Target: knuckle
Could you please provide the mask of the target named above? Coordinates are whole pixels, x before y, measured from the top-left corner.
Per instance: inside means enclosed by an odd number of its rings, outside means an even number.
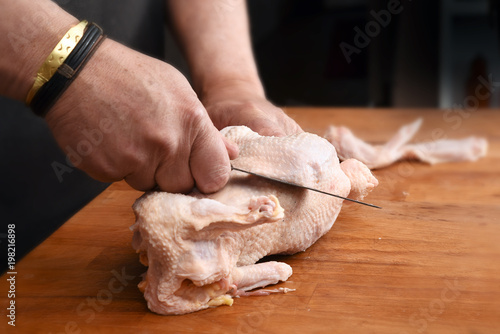
[[[140,157],[136,156],[134,157],[130,157],[132,162],[137,162],[141,164],[147,164],[153,161],[159,162],[160,161],[170,162],[178,158],[182,155],[181,153],[183,144],[181,135],[177,135],[176,130],[164,129],[163,128],[158,131],[149,131],[144,133],[143,144],[141,144],[141,148],[137,148],[137,151],[141,153]]]
[[[253,101],[246,101],[241,104],[240,108],[245,111],[252,112],[257,112],[262,113],[263,111],[259,104]]]
[[[183,109],[181,113],[183,119],[187,126],[199,126],[202,124],[208,119],[208,115],[205,108],[201,104],[197,99],[189,99],[183,102]]]

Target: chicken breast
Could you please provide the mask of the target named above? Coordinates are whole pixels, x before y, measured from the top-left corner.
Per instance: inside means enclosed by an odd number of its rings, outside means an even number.
[[[133,246],[140,254],[141,262],[149,267],[139,287],[143,291],[150,310],[160,314],[182,314],[224,304],[232,305],[232,297],[250,294],[267,294],[271,292],[286,292],[286,289],[248,291],[289,279],[293,269],[285,263],[273,261],[255,264],[260,259],[269,254],[290,254],[305,250],[331,229],[340,211],[343,200],[234,171],[227,185],[216,194],[204,195],[196,191],[188,195],[159,192],[148,192],[137,200],[133,207],[137,222],[131,227],[134,232]],[[355,160],[348,160],[340,164],[335,149],[327,140],[310,133],[303,133],[286,137],[264,137],[243,126],[222,129],[222,135],[239,145],[239,157],[231,162],[234,166],[272,177],[322,190],[343,196],[351,195],[359,200],[379,183],[365,165]]]
[[[333,144],[341,160],[353,158],[365,163],[370,169],[382,168],[392,164],[399,160],[410,159],[414,159],[432,164],[448,162],[469,161],[475,161],[486,154],[488,144],[485,138],[475,137],[472,136],[467,138],[453,140],[445,139],[413,144],[407,144],[418,131],[422,123],[422,118],[417,120],[400,128],[396,134],[385,145],[371,145],[356,137],[348,128],[340,127],[330,126],[324,137]]]

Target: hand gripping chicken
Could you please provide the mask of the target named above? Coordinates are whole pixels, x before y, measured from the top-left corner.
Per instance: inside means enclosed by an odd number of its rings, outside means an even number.
[[[160,314],[182,314],[224,304],[232,305],[232,297],[251,294],[266,294],[287,289],[263,290],[251,290],[286,280],[292,275],[292,268],[285,263],[272,261],[255,264],[259,259],[271,254],[291,254],[305,250],[329,230],[335,222],[342,205],[341,199],[286,185],[238,172],[233,170],[229,183],[219,192],[207,196],[196,191],[186,195],[161,192],[149,192],[137,200],[133,207],[136,215],[136,223],[131,227],[134,232],[133,246],[140,254],[140,261],[149,268],[138,287],[143,291],[150,310]],[[234,166],[278,179],[315,188],[342,196],[361,199],[379,183],[365,165],[353,158],[340,163],[334,148],[327,140],[308,132],[285,137],[264,137],[243,126],[223,128],[222,134],[239,146],[239,157],[231,162]]]

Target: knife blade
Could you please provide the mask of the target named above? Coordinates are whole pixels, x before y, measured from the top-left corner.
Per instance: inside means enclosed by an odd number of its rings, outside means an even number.
[[[317,189],[301,185],[275,178],[256,173],[239,168],[235,167],[231,165],[231,169],[251,175],[266,179],[284,184],[309,190],[328,195],[349,201],[364,205],[375,208],[382,209],[381,207],[376,205],[364,202],[349,198],[334,194]]]

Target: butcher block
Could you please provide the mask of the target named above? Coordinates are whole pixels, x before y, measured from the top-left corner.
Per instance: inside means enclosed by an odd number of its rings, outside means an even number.
[[[271,257],[291,265],[294,273],[287,282],[275,285],[296,290],[287,293],[236,298],[232,306],[222,306],[180,316],[162,316],[150,312],[137,286],[145,269],[131,245],[132,233],[129,228],[135,220],[131,206],[142,193],[131,188],[124,182],[115,183],[77,213],[51,236],[15,265],[15,298],[8,298],[11,274],[5,273],[0,282],[2,316],[0,322],[0,333],[342,333],[500,333],[500,110],[473,110],[469,111],[406,109],[287,108],[286,112],[307,131],[322,135],[330,124],[347,126],[359,137],[371,143],[383,143],[402,125],[422,117],[425,123],[414,141],[460,138],[473,135],[486,137],[489,143],[487,156],[477,161],[431,165],[406,160],[373,172],[381,183],[365,200],[380,206],[382,210],[345,202],[338,218],[330,231],[304,252],[293,255]],[[15,300],[15,327],[9,326],[9,304]]]

